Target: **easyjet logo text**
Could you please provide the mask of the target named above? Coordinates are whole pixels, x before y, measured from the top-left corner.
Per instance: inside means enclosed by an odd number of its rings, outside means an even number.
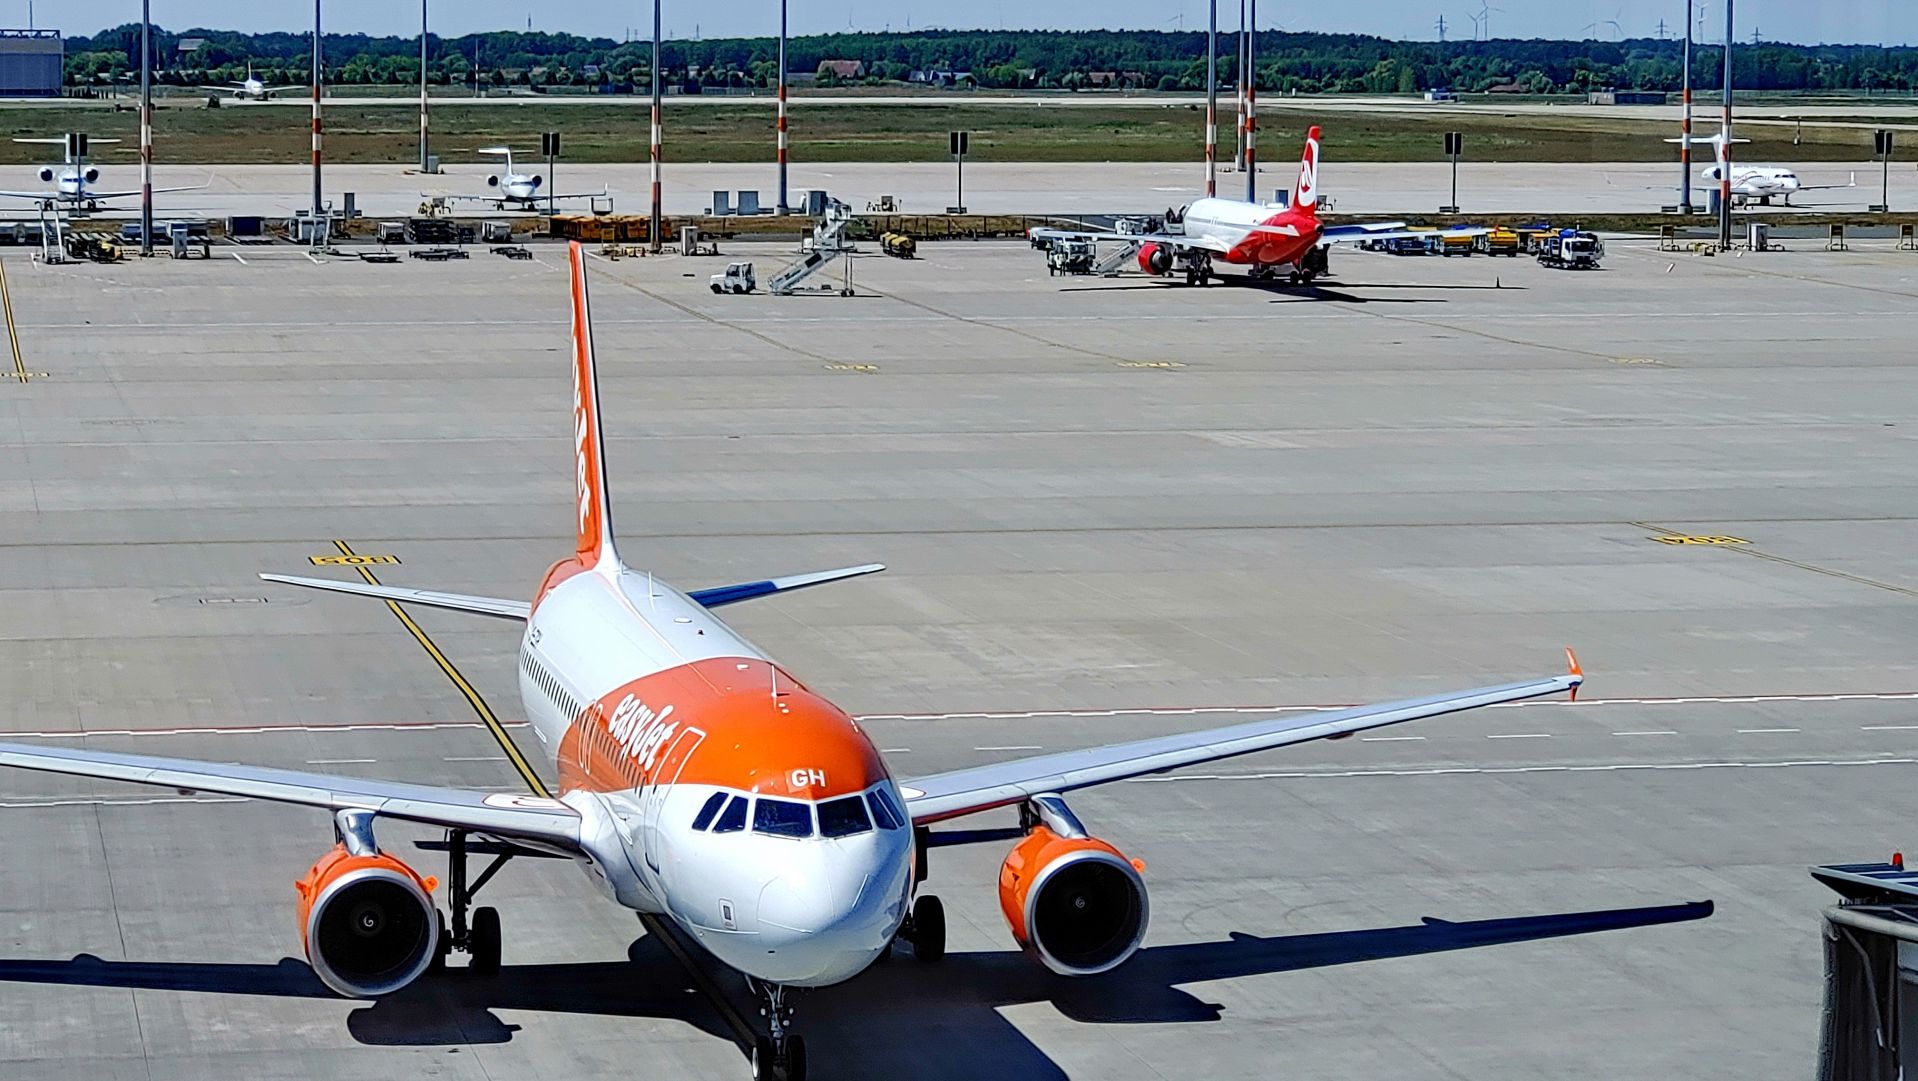
[[[609,734],[630,759],[640,760],[641,771],[650,771],[661,748],[679,727],[678,723],[668,721],[675,708],[669,704],[657,712],[633,695],[627,694],[614,710],[607,724]]]

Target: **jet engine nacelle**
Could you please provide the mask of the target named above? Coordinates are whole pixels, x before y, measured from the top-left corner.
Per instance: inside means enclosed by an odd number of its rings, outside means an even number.
[[[1138,867],[1107,842],[1089,837],[1066,838],[1041,825],[1028,834],[1006,858],[999,879],[999,901],[1015,940],[1049,970],[1067,976],[1092,976],[1119,966],[1140,947],[1148,920],[1147,894]]]
[[[530,177],[530,186],[534,189],[540,188],[543,182],[543,177],[536,174]]]
[[[1140,246],[1137,256],[1138,264],[1143,272],[1157,276],[1169,274],[1173,264],[1173,254],[1170,249],[1155,243],[1145,243]]]
[[[403,862],[382,852],[371,856],[352,856],[342,843],[322,857],[296,885],[300,898],[298,920],[306,956],[319,980],[338,993],[350,998],[376,998],[405,988],[427,970],[438,953],[439,916],[430,896],[438,881],[420,876]]]
[[[99,178],[99,172],[97,168],[88,167],[82,175],[84,180],[88,184],[96,183]]]
[[[38,172],[39,179],[43,182],[50,182],[54,180],[55,176],[55,171],[50,167],[42,167]]]
[[[501,178],[497,175],[489,175],[486,179],[487,186],[491,188],[496,188],[500,186]]]

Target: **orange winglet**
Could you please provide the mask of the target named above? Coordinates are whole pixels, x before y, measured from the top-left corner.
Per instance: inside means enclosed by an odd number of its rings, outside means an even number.
[[[1579,688],[1583,680],[1584,674],[1574,651],[1568,646],[1565,651],[1570,675],[1576,678],[1579,682],[1574,684],[1570,689],[1570,700],[1576,702]]]

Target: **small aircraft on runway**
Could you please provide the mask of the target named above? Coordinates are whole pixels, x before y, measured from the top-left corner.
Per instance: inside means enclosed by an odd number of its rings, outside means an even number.
[[[513,150],[504,146],[479,148],[478,154],[505,158],[504,174],[491,174],[485,182],[497,194],[487,195],[458,194],[437,196],[422,192],[424,198],[449,201],[472,201],[488,204],[499,210],[536,210],[541,202],[603,198],[609,194],[605,186],[597,193],[542,194],[544,179],[541,175],[515,172],[513,161]]]
[[[1183,222],[1183,233],[1131,233],[1038,229],[1031,230],[1033,240],[1085,240],[1136,245],[1139,268],[1159,277],[1183,270],[1187,284],[1208,284],[1216,275],[1215,262],[1247,266],[1252,279],[1271,280],[1284,273],[1292,283],[1308,282],[1329,272],[1329,246],[1366,240],[1381,241],[1401,236],[1476,236],[1490,231],[1478,227],[1410,233],[1404,221],[1328,226],[1318,216],[1318,170],[1321,128],[1312,126],[1306,138],[1296,190],[1290,203],[1262,204],[1232,199],[1204,198],[1191,203],[1178,218]]]
[[[275,95],[296,90],[306,90],[311,88],[306,84],[297,84],[271,87],[265,86],[253,73],[252,66],[249,62],[247,75],[244,81],[216,86],[208,85],[200,88],[215,93],[229,95],[235,100],[248,101],[262,101],[271,100]]]
[[[899,779],[856,720],[790,674],[716,616],[716,608],[884,570],[869,564],[683,592],[624,562],[614,532],[583,248],[570,245],[572,323],[571,514],[576,549],[550,568],[530,602],[327,579],[261,575],[268,581],[505,619],[523,627],[515,668],[526,721],[558,780],[553,797],[529,766],[523,773],[538,794],[459,789],[405,781],[25,743],[0,743],[0,766],[302,805],[331,813],[336,841],[298,882],[297,928],[315,975],[347,998],[379,998],[401,991],[459,949],[479,976],[498,972],[503,938],[497,909],[468,907],[494,869],[468,879],[468,857],[555,856],[576,867],[608,898],[674,928],[744,976],[769,1025],[752,1046],[754,1078],[804,1081],[806,1046],[791,1026],[799,992],[850,980],[902,941],[925,963],[944,957],[947,931],[941,902],[921,888],[933,848],[1009,841],[996,886],[1011,937],[1039,964],[1062,977],[1091,977],[1114,970],[1141,949],[1149,917],[1144,865],[1093,834],[1065,802],[1064,793],[1277,748],[1579,688],[1583,677],[1573,657],[1567,674],[1366,706],[1253,719],[1230,726],[1003,761]],[[420,874],[377,839],[385,819],[448,830],[450,920],[434,902],[439,880]],[[934,825],[996,808],[1017,810],[1017,827],[934,831]]]
[[[38,176],[41,181],[54,184],[50,191],[0,190],[0,197],[34,200],[43,211],[59,208],[75,211],[99,210],[102,201],[139,196],[143,192],[138,188],[123,190],[100,190],[91,186],[99,180],[99,169],[88,162],[90,145],[117,143],[118,139],[90,139],[85,133],[71,132],[61,137],[15,138],[15,143],[58,145],[65,146],[64,161],[60,166],[47,165],[39,169]],[[152,188],[155,194],[204,189],[212,183],[210,176],[207,181],[197,185]]]

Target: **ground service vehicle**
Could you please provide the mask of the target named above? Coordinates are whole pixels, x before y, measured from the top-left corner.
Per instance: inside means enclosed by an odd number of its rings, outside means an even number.
[[[1436,250],[1437,238],[1431,234],[1416,234],[1393,236],[1383,241],[1383,250],[1395,255],[1430,255]]]
[[[752,262],[734,262],[729,264],[724,272],[712,275],[710,279],[710,287],[715,294],[750,294],[756,289],[756,280]]]
[[[898,258],[907,259],[915,258],[916,252],[916,240],[908,234],[894,232],[881,233],[880,240],[882,249],[885,254]]]
[[[1565,269],[1597,269],[1603,256],[1603,244],[1593,233],[1571,229],[1565,229],[1543,239],[1537,258],[1542,266]]]
[[[1479,250],[1489,255],[1501,255],[1516,258],[1520,252],[1521,244],[1519,234],[1508,228],[1500,226],[1494,228],[1488,233],[1478,238]]]
[[[1447,235],[1440,238],[1439,243],[1439,251],[1441,255],[1448,257],[1456,255],[1470,257],[1478,248],[1476,242],[1478,238],[1469,234]]]
[[[1095,260],[1095,248],[1092,241],[1078,238],[1058,238],[1053,240],[1047,251],[1048,272],[1050,276],[1090,274]]]

